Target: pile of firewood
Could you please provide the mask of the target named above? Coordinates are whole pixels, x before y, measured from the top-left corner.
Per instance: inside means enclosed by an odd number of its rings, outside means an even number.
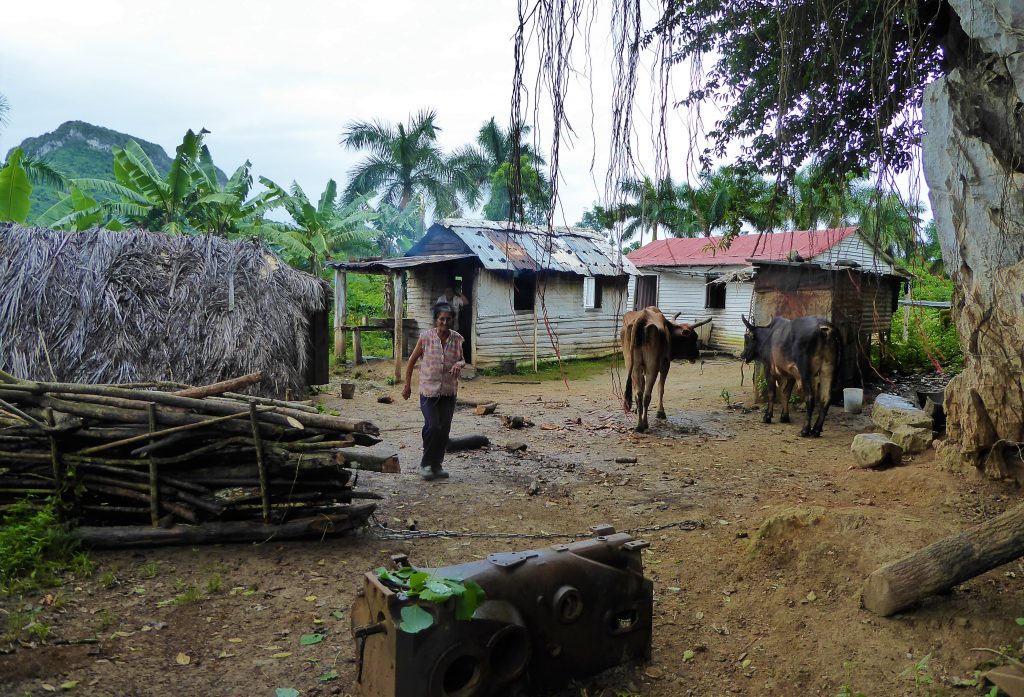
[[[365,521],[375,504],[352,504],[353,500],[381,498],[376,493],[355,491],[356,470],[398,472],[397,457],[371,456],[358,447],[377,444],[379,431],[371,422],[350,420],[321,412],[309,403],[272,400],[233,392],[260,380],[260,373],[204,387],[168,390],[169,385],[83,385],[20,380],[0,371],[0,508],[20,500],[53,497],[66,521],[73,524],[80,537],[95,545],[167,541],[187,543],[291,537],[353,528]]]

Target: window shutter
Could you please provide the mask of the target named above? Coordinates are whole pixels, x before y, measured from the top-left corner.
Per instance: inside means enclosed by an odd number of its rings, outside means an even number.
[[[596,284],[596,279],[591,276],[583,277],[583,305],[584,309],[595,309]]]

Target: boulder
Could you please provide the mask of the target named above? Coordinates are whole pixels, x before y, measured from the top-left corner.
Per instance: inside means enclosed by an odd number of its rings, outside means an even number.
[[[891,441],[901,448],[905,454],[916,454],[922,452],[930,447],[934,436],[933,431],[929,428],[921,428],[910,426],[899,426],[892,432]]]
[[[857,466],[861,468],[871,468],[889,465],[898,465],[902,462],[903,449],[884,435],[876,433],[856,434],[851,447]]]
[[[909,401],[895,395],[887,394],[881,394],[876,399],[872,408],[872,420],[875,425],[888,432],[892,432],[903,425],[916,428],[926,428],[930,431],[933,427],[933,419],[923,410],[918,408]]]
[[[463,368],[460,374],[461,379],[466,380],[474,380],[477,376],[477,369],[471,364],[466,364]]]

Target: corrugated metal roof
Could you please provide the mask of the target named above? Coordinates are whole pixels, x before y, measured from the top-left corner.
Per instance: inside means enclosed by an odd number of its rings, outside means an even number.
[[[618,264],[617,255],[600,234],[590,230],[577,228],[557,227],[552,230],[535,226],[517,225],[508,222],[456,219],[444,219],[437,223],[459,237],[480,260],[485,269],[496,270],[536,271],[541,269],[551,271],[573,273],[581,275],[600,275],[613,276],[636,273],[636,267],[624,256]]]
[[[733,238],[729,248],[720,248],[723,237],[673,238],[652,242],[629,254],[628,258],[638,267],[658,266],[663,267],[675,266],[712,265],[746,265],[747,260],[786,260],[794,250],[804,259],[809,260],[835,246],[857,231],[857,226],[823,230],[799,231],[758,235],[740,235]]]
[[[441,254],[437,255],[385,258],[374,260],[350,262],[340,262],[330,261],[325,264],[333,268],[346,271],[356,271],[381,273],[388,270],[401,269],[417,266],[446,262],[474,257],[474,254]]]

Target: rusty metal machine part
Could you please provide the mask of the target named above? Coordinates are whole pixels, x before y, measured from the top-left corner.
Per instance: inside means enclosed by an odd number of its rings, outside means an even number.
[[[392,591],[371,572],[364,575],[363,586],[351,612],[358,664],[357,680],[363,697],[513,697],[538,694],[631,660],[649,658],[651,644],[653,584],[643,576],[641,550],[648,544],[607,526],[594,526],[594,538],[535,550],[491,554],[486,560],[425,571],[444,578],[476,580],[488,595],[468,622],[455,619],[454,602],[419,604],[435,618],[432,626],[414,635],[399,629],[401,608],[411,602]],[[400,566],[409,561],[402,556],[393,559]]]

